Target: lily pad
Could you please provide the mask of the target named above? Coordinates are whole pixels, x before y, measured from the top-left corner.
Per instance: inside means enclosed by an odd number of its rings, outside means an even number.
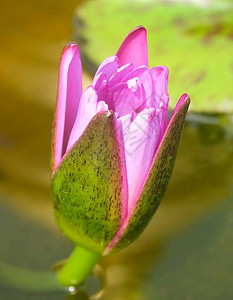
[[[129,31],[140,24],[146,27],[148,31],[148,43],[150,68],[157,65],[167,65],[170,71],[169,92],[173,107],[181,94],[186,91],[192,99],[191,109],[200,112],[233,112],[233,68],[232,46],[233,34],[233,1],[211,1],[209,6],[189,5],[185,2],[154,1],[98,0],[96,1],[88,1],[76,11],[74,22],[74,38],[80,46],[83,53],[84,67],[93,73],[100,62],[106,57],[116,53],[119,46]]]

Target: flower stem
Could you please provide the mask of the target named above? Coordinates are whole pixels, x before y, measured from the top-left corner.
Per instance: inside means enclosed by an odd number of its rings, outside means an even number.
[[[76,286],[80,285],[84,282],[91,271],[99,259],[101,255],[90,251],[84,248],[77,246],[76,246],[73,252],[64,266],[59,272],[58,275],[58,279],[60,283],[64,286]]]

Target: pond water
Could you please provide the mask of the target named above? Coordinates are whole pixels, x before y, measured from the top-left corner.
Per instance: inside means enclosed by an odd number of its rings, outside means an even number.
[[[2,4],[1,16],[2,40],[0,60],[1,115],[0,138],[0,234],[0,299],[89,299],[100,287],[100,281],[96,278],[90,278],[84,287],[75,294],[59,289],[54,282],[53,273],[49,271],[55,263],[69,256],[74,246],[61,233],[54,222],[50,197],[50,154],[51,130],[55,100],[58,63],[61,49],[70,39],[72,28],[71,16],[77,5],[77,1],[64,2],[60,1],[24,1],[17,2],[10,0]],[[233,263],[233,217],[233,116],[219,113],[204,114],[190,113],[187,118],[173,174],[163,201],[149,225],[137,241],[122,251],[102,258],[100,265],[105,272],[106,280],[103,294],[99,299],[123,300],[184,299],[232,299]],[[90,82],[90,76],[84,72],[84,86]]]

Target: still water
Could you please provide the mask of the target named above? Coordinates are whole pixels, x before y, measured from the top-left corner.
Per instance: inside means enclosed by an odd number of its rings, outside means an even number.
[[[56,262],[69,256],[73,247],[57,228],[53,218],[49,189],[51,128],[55,101],[58,64],[61,49],[70,39],[72,28],[72,14],[78,3],[77,1],[64,2],[60,1],[24,1],[17,2],[10,0],[1,4],[1,17],[0,80],[1,98],[0,143],[0,237],[0,299],[88,299],[101,287],[97,278],[90,278],[85,287],[74,295],[55,286],[53,279],[48,272]],[[132,245],[120,252],[103,258],[99,264],[105,273],[106,281],[103,294],[99,299],[107,300],[200,299],[233,299],[231,284],[233,279],[233,238],[232,234],[233,222],[233,115],[189,113],[185,127],[173,174],[164,199],[156,214],[140,238]],[[84,87],[90,82],[90,75],[84,73]]]

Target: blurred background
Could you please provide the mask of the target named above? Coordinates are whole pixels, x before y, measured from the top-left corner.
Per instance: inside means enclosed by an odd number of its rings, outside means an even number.
[[[0,19],[0,109],[0,235],[0,299],[87,299],[99,287],[96,282],[77,295],[70,295],[65,291],[46,291],[27,279],[31,271],[46,271],[57,261],[69,256],[73,246],[59,231],[54,221],[50,196],[50,174],[51,136],[60,54],[64,45],[73,39],[80,47],[84,69],[83,82],[84,88],[89,85],[97,66],[105,57],[115,54],[123,39],[130,30],[141,24],[147,28],[149,48],[149,66],[166,65],[170,68],[169,89],[172,109],[182,93],[186,92],[190,95],[192,103],[183,134],[173,174],[163,201],[148,227],[137,241],[123,251],[103,258],[101,264],[106,272],[107,282],[102,299],[120,300],[157,299],[232,299],[233,261],[233,97],[233,0],[180,1],[123,0],[67,1],[10,0],[1,2]]]

